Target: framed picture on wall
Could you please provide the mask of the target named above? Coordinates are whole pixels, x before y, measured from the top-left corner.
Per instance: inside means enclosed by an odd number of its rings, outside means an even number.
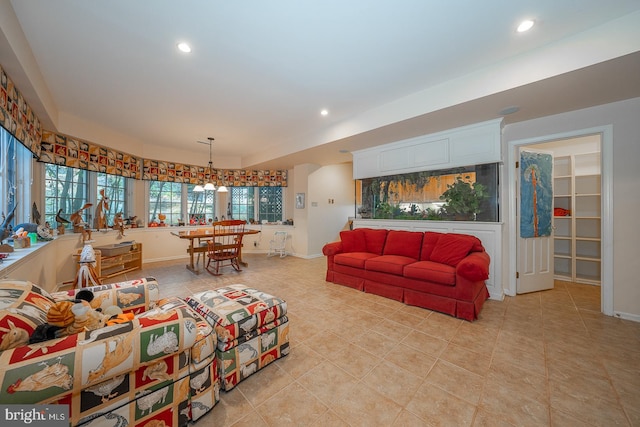
[[[295,208],[298,209],[304,209],[305,205],[305,193],[296,193],[295,200]]]

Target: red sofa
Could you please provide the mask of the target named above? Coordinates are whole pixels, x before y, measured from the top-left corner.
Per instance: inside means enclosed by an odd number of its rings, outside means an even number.
[[[412,305],[430,309],[470,321],[476,320],[484,303],[489,296],[485,281],[488,277],[490,259],[479,239],[473,236],[462,234],[361,228],[340,232],[341,241],[328,243],[323,248],[323,253],[327,258],[327,281],[386,297]]]

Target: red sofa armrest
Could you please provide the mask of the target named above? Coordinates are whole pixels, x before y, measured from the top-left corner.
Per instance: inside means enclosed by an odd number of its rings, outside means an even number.
[[[489,275],[489,270],[490,258],[488,254],[484,252],[472,252],[468,255],[456,265],[456,276],[460,276],[469,281],[475,282],[476,281],[483,281],[488,279]]]
[[[325,256],[332,256],[338,254],[342,252],[342,242],[338,241],[339,242],[332,242],[328,243],[323,247],[322,251]]]

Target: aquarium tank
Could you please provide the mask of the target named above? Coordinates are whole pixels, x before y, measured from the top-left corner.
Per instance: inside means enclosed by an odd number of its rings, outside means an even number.
[[[499,222],[499,196],[498,177],[499,167],[498,163],[487,164],[384,176],[356,180],[356,217],[366,219],[428,220]]]

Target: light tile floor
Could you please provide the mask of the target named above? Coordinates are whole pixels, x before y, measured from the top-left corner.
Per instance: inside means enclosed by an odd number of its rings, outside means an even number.
[[[143,270],[127,274],[127,280],[148,275],[158,278],[162,296],[180,296],[233,283],[244,283],[286,299],[288,303],[291,328],[291,353],[250,377],[228,393],[221,392],[221,401],[199,424],[221,426],[587,426],[640,426],[640,324],[600,314],[600,291],[598,287],[557,282],[554,290],[506,298],[503,302],[488,300],[478,321],[471,323],[324,281],[325,259],[273,258],[255,254],[244,256],[250,265],[238,273],[227,267],[222,276],[196,275],[186,270],[184,261],[145,264]]]

